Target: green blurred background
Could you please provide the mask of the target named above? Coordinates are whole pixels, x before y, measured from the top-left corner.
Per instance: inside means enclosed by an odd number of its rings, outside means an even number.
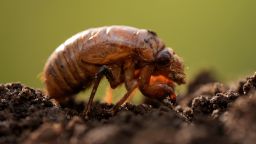
[[[250,0],[162,0],[155,1],[143,0],[131,0],[127,1],[117,0],[85,0],[81,1],[59,0],[1,0],[0,5],[0,14],[1,18],[0,29],[1,46],[0,47],[0,83],[13,82],[19,81],[25,84],[33,87],[42,88],[43,86],[39,78],[39,76],[48,57],[58,45],[74,34],[88,28],[109,25],[128,25],[141,28],[151,29],[157,32],[167,45],[171,47],[184,59],[189,81],[199,70],[207,68],[214,69],[217,73],[221,80],[226,81],[235,80],[245,75],[253,73],[256,69],[255,57],[256,51],[256,1]]]

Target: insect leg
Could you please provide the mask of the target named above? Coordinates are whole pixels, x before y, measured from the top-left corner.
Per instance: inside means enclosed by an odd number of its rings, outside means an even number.
[[[112,89],[114,89],[122,83],[123,83],[124,79],[123,81],[122,68],[122,66],[120,65],[113,64],[111,65],[106,66],[108,67],[108,73],[110,73],[106,75],[106,77],[110,85],[110,87],[108,87],[108,89],[104,98],[106,103],[112,103]]]
[[[112,102],[113,97],[112,99],[113,96],[113,91],[111,87],[109,85],[106,89],[105,95],[103,99],[104,102],[108,104],[111,104]]]
[[[115,105],[112,110],[112,112],[113,114],[117,112],[118,108],[123,104],[124,104],[126,100],[130,97],[131,93],[137,88],[137,85],[134,86],[129,90],[127,92]]]
[[[108,68],[106,66],[102,66],[98,72],[95,76],[95,79],[92,91],[91,92],[88,103],[87,104],[86,108],[84,112],[85,116],[87,117],[89,113],[91,110],[92,103],[96,92],[99,85],[100,81],[104,75],[111,75],[109,72]]]
[[[124,72],[125,84],[127,91],[127,92],[115,105],[112,110],[112,113],[116,113],[119,107],[126,102],[126,101],[131,95],[131,94],[137,87],[138,86],[137,81],[138,80],[134,79],[135,69],[133,63],[132,65],[132,61],[127,61],[124,66],[123,69],[124,67]]]
[[[148,65],[143,68],[142,68],[138,81],[139,88],[140,90],[143,94],[144,95],[148,97],[156,99],[161,100],[169,96],[172,96],[174,93],[173,87],[165,83],[154,83],[150,84],[150,81],[151,75],[154,69],[154,66],[150,65]]]

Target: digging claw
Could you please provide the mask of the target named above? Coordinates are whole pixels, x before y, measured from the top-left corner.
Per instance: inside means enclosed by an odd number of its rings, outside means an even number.
[[[89,112],[86,110],[85,109],[83,113],[82,114],[82,118],[83,116],[85,120],[89,120]]]
[[[89,120],[89,119],[88,115],[85,115],[84,118],[85,120]]]
[[[112,116],[116,115],[118,111],[119,110],[115,107],[114,107],[107,111],[108,113],[109,114]]]
[[[175,99],[171,99],[168,97],[164,99],[163,98],[162,102],[164,105],[172,109],[174,109],[174,108],[176,104],[176,100]]]

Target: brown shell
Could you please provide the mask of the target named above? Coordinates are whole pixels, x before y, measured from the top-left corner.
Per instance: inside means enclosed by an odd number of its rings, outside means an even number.
[[[139,29],[131,27],[125,26],[111,26],[107,27],[102,27],[89,29],[85,31],[79,33],[70,38],[58,47],[50,57],[47,62],[45,66],[43,74],[44,82],[46,86],[47,94],[55,98],[60,97],[64,95],[71,95],[79,91],[83,88],[89,86],[91,82],[91,73],[97,73],[98,66],[108,64],[114,64],[124,60],[128,58],[132,58],[141,60],[146,61],[153,61],[156,53],[164,47],[163,42],[157,37],[155,33],[144,29]],[[87,72],[89,68],[89,72]]]
[[[152,61],[154,58],[154,54],[162,48],[164,44],[162,42],[159,38],[150,31],[143,29],[139,29],[131,27],[123,26],[108,26],[110,27],[93,28],[77,34],[66,41],[63,45],[64,49],[68,49],[69,47],[73,47],[74,44],[79,52],[76,57],[80,57],[83,62],[95,64],[103,64],[114,63],[120,60],[120,59],[124,59],[132,55],[136,54],[142,59],[146,61]]]

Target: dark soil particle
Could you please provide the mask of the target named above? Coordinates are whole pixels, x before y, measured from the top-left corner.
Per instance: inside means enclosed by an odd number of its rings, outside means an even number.
[[[177,104],[174,108],[170,108],[153,101],[147,101],[143,104],[135,105],[128,103],[119,109],[116,115],[111,115],[109,111],[114,106],[108,104],[95,102],[87,120],[83,113],[85,105],[83,102],[68,101],[60,105],[55,104],[55,102],[44,95],[41,91],[30,88],[19,83],[0,84],[0,144],[11,143],[21,143],[32,144],[43,143],[78,144],[82,143],[91,144],[129,144],[195,144],[214,143],[233,144],[253,144],[256,140],[256,74],[238,82],[237,87],[234,89],[217,81],[210,72],[204,71],[195,78],[194,81],[190,82],[187,94],[181,94],[178,98]]]

